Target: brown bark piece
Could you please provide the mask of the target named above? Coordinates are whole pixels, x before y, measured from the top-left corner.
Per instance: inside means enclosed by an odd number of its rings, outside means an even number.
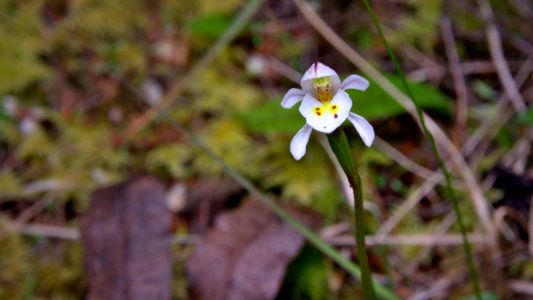
[[[191,295],[193,299],[208,299],[212,300],[223,299],[233,300],[256,299],[275,299],[284,277],[286,267],[299,252],[304,243],[304,238],[291,227],[276,216],[265,206],[258,201],[250,200],[236,210],[222,214],[216,219],[214,227],[197,247],[188,262],[187,268],[191,287]],[[293,209],[289,209],[292,215],[309,226],[317,223],[317,215],[306,213]]]
[[[137,177],[127,182],[95,191],[91,197],[91,206],[81,222],[81,235],[84,251],[84,261],[89,287],[88,299],[171,299],[172,264],[171,249],[171,234],[170,230],[171,214],[166,206],[163,186],[152,177]]]

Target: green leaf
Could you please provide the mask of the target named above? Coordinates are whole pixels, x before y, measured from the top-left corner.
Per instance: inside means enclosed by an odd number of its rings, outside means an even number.
[[[188,32],[193,35],[198,37],[211,38],[217,38],[221,36],[227,29],[230,25],[232,20],[231,16],[218,14],[214,15],[203,16],[186,22],[185,26]]]
[[[390,118],[405,112],[404,108],[380,87],[376,83],[371,81],[368,89],[364,92],[353,90],[347,91],[354,103],[352,110],[357,113],[370,120]],[[408,82],[412,91],[417,97],[417,103],[421,109],[433,109],[449,116],[451,108],[449,99],[437,89],[430,85],[425,83]],[[388,75],[387,78],[397,87],[403,91],[400,77],[395,75]]]
[[[518,115],[517,120],[520,123],[529,124],[533,124],[533,109],[529,109],[524,112]]]
[[[289,266],[286,273],[284,283],[279,292],[278,298],[299,299],[320,300],[329,298],[327,283],[328,279],[328,268],[324,261],[322,254],[314,247],[306,245],[298,256]]]
[[[298,105],[289,110],[282,108],[280,104],[281,102],[279,98],[274,101],[268,101],[256,107],[245,113],[238,116],[238,118],[250,131],[258,133],[295,133],[305,124],[305,120],[298,111]]]
[[[488,291],[481,293],[481,300],[496,300],[499,298],[492,292]],[[475,295],[470,296],[463,299],[465,300],[471,300],[480,299]]]
[[[475,93],[481,97],[485,99],[492,100],[496,100],[497,97],[497,93],[490,85],[483,81],[479,80],[474,80],[476,81],[473,81],[472,87]]]

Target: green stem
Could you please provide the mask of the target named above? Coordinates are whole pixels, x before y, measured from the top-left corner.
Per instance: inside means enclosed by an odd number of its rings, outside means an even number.
[[[447,168],[438,150],[434,137],[428,129],[426,124],[424,115],[415,98],[405,78],[405,75],[402,69],[384,35],[377,17],[368,1],[369,0],[363,0],[364,3],[383,43],[395,67],[400,76],[403,85],[407,93],[415,106],[424,134],[429,141],[433,152],[438,162],[439,167],[442,171],[445,179],[447,193],[451,200],[454,211],[455,211],[462,238],[462,243],[466,258],[467,263],[476,297],[478,300],[482,300],[482,296],[477,272],[472,255],[471,247],[468,241],[467,236],[466,228],[463,221],[456,195],[452,188],[451,177]]]
[[[342,129],[337,129],[336,131],[328,135],[328,140],[332,149],[348,178],[354,194],[354,211],[355,237],[358,255],[359,263],[361,267],[361,278],[363,287],[364,299],[374,299],[374,290],[372,280],[372,274],[369,266],[365,243],[365,229],[364,218],[363,197],[361,180],[354,163],[348,141]]]

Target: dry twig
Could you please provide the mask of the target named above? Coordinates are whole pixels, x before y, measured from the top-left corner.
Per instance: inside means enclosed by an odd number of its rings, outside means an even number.
[[[451,73],[457,97],[456,118],[456,123],[460,133],[460,140],[463,141],[466,136],[468,108],[468,92],[464,76],[460,66],[460,61],[454,36],[451,23],[449,19],[445,17],[441,21],[440,25],[444,43],[447,57],[448,57],[450,72]]]
[[[497,73],[507,95],[511,100],[515,110],[520,112],[526,109],[525,101],[520,94],[519,90],[512,76],[506,61],[507,61],[504,55],[499,32],[494,22],[494,15],[490,3],[486,0],[478,0],[478,4],[480,7],[481,13],[483,17],[488,24],[487,25],[486,33],[489,45],[489,50],[497,70]]]

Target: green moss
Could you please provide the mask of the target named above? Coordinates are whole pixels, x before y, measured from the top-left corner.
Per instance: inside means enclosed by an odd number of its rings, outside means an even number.
[[[25,281],[25,275],[29,267],[30,267],[26,259],[27,255],[26,249],[20,237],[15,234],[8,233],[4,230],[7,230],[3,222],[2,218],[0,218],[0,243],[0,299],[21,299],[25,293],[26,286]]]

